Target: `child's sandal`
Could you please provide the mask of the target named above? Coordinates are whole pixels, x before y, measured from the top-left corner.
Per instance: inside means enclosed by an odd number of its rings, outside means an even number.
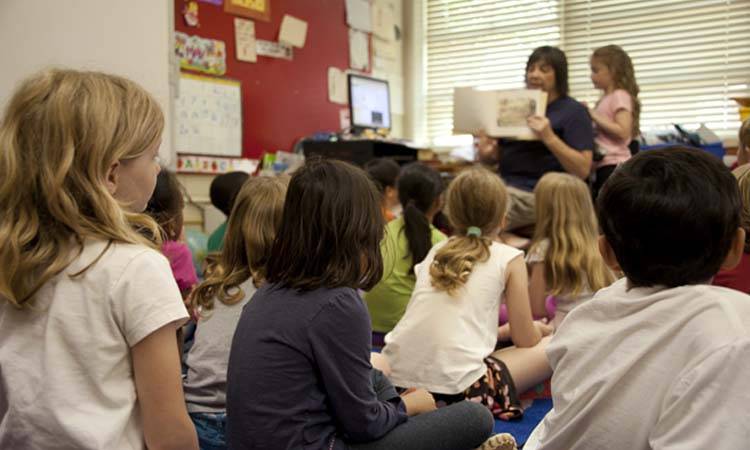
[[[517,450],[516,442],[514,438],[511,434],[507,433],[500,433],[494,435],[489,438],[479,447],[475,450]]]

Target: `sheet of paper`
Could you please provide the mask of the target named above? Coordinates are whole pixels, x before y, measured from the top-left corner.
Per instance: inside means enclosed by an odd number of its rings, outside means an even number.
[[[340,104],[348,104],[348,95],[347,76],[345,72],[334,67],[329,67],[328,72],[328,94],[330,102]]]
[[[256,62],[257,60],[256,50],[255,27],[253,21],[234,17],[236,57],[239,61],[252,62]]]
[[[307,30],[308,26],[307,22],[287,14],[283,17],[280,29],[279,38],[279,42],[285,44],[300,48],[304,47],[306,39]]]
[[[366,71],[369,67],[369,41],[367,33],[351,29],[349,31],[349,43],[350,67],[354,69]]]
[[[350,29],[349,32],[349,66],[353,69],[366,71],[370,66],[370,45],[367,33]]]
[[[373,56],[378,57],[393,59],[397,58],[397,46],[395,42],[386,40],[373,36],[372,41],[373,52]]]
[[[256,40],[256,47],[257,55],[275,58],[291,60],[293,59],[293,49],[292,47],[278,42],[262,40]]]
[[[346,0],[347,24],[352,28],[366,32],[372,32],[372,22],[370,1],[366,0]]]
[[[374,0],[372,4],[372,22],[373,34],[384,40],[393,41],[395,38],[395,32],[394,28],[395,24],[395,18],[393,5],[380,0]]]

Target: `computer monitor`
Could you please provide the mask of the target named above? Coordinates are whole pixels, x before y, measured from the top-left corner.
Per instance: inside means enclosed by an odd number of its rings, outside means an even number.
[[[348,74],[349,104],[351,122],[353,129],[378,129],[382,128],[387,129],[391,129],[391,122],[389,88],[387,81],[354,74]]]

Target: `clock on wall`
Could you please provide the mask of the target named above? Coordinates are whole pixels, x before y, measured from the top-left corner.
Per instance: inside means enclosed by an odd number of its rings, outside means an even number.
[[[240,16],[263,21],[270,21],[270,0],[224,0],[224,8],[225,12]]]

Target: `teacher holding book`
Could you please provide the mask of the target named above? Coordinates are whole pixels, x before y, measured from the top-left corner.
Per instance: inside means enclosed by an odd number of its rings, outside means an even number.
[[[492,139],[484,133],[480,133],[478,147],[480,160],[487,163],[499,163],[499,173],[507,185],[511,200],[505,230],[512,231],[532,225],[535,220],[533,189],[540,178],[548,172],[567,172],[583,179],[587,178],[591,170],[594,140],[591,119],[585,106],[568,96],[568,72],[566,56],[559,48],[543,46],[534,50],[526,64],[525,81],[527,89],[539,89],[547,93],[546,116],[531,115],[526,122],[538,140]]]

